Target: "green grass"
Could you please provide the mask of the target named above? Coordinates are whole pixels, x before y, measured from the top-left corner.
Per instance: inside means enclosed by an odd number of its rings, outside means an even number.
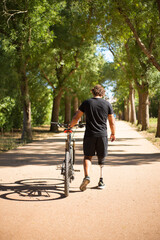
[[[150,124],[157,124],[157,118],[150,118],[149,121]]]
[[[6,132],[0,132],[0,153],[13,149],[15,149],[19,146],[24,145],[27,143],[21,140],[21,130],[18,131]],[[34,127],[32,132],[33,136],[33,141],[38,140],[44,139],[49,137],[53,136],[53,133],[51,132],[49,132],[49,126],[42,126],[40,127]]]
[[[150,118],[149,121],[149,129],[148,127],[147,131],[141,131],[141,125],[136,126],[137,130],[141,132],[146,139],[150,141],[159,148],[160,148],[160,138],[155,138],[156,133],[157,129],[157,118]]]
[[[147,131],[148,133],[152,133],[156,134],[157,126],[157,118],[150,118],[149,121],[149,127]],[[142,127],[142,126],[139,124],[137,127],[140,132]]]
[[[18,146],[23,144],[22,140],[21,139],[21,132],[16,130],[16,131],[11,130],[13,131],[11,132],[1,132],[0,135],[0,152],[2,152],[17,148]]]
[[[152,133],[156,134],[157,126],[157,118],[150,118],[149,121],[149,129],[147,131],[148,133]]]
[[[2,152],[17,148],[18,146],[22,144],[23,143],[19,140],[15,139],[11,137],[1,137],[0,140],[0,152]]]

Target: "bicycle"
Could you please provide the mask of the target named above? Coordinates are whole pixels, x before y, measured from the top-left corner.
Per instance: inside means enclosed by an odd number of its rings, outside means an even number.
[[[75,163],[75,140],[73,137],[73,130],[69,128],[68,129],[68,124],[64,124],[56,122],[51,122],[51,124],[55,124],[59,127],[64,127],[64,133],[68,134],[67,135],[67,136],[65,144],[65,158],[62,164],[61,171],[61,173],[64,177],[64,193],[66,197],[69,196],[69,185],[74,179],[74,174],[75,170],[74,170],[73,166]],[[79,123],[79,124],[74,125],[81,128],[84,127],[84,124]]]

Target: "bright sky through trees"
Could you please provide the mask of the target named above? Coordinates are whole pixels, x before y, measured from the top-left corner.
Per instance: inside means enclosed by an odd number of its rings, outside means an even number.
[[[103,57],[104,55],[105,60],[109,62],[113,62],[114,60],[112,53],[108,50],[103,50],[102,53]]]
[[[102,54],[102,55],[107,62],[113,62],[114,60],[114,58],[111,52],[106,48],[100,47],[102,46],[97,46],[97,56],[98,54]],[[112,94],[113,87],[111,86],[106,85],[108,84],[104,84],[106,91],[106,95],[108,99],[109,97],[109,101],[112,102],[113,100],[113,92]]]
[[[113,62],[114,60],[114,58],[111,52],[109,52],[111,51],[106,48],[103,48],[99,46],[97,46],[97,56],[100,52],[104,58],[107,62]]]

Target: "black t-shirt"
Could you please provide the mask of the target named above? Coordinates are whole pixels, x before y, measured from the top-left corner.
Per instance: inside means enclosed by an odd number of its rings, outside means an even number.
[[[101,98],[93,98],[86,100],[80,105],[79,110],[85,113],[86,115],[86,127],[85,136],[92,137],[96,137],[107,136],[107,122],[108,114],[113,114],[113,110],[111,104],[107,101]]]

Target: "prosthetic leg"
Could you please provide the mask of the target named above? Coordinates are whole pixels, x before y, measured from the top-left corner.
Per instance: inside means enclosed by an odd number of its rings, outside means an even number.
[[[100,178],[103,179],[103,169],[104,165],[100,165]]]
[[[100,165],[100,179],[98,185],[99,190],[100,189],[104,189],[105,187],[105,185],[103,181],[103,169],[104,165]]]

